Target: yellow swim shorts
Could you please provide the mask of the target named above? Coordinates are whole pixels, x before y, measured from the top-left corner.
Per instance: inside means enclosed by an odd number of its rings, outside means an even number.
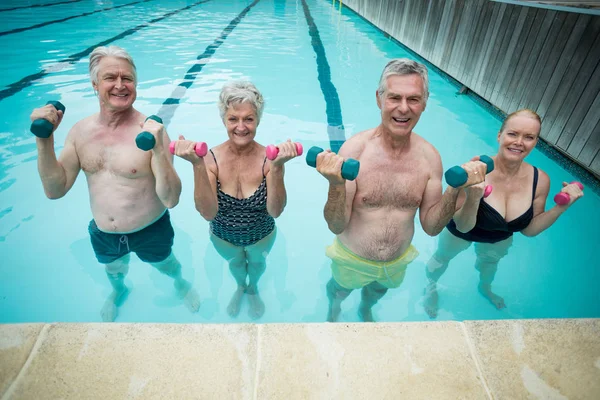
[[[407,266],[420,254],[412,244],[402,255],[395,259],[390,261],[374,261],[363,258],[353,253],[341,243],[336,236],[333,244],[327,247],[326,255],[333,260],[331,266],[333,276],[337,283],[347,289],[359,289],[375,281],[387,288],[396,288],[401,285],[404,278]]]

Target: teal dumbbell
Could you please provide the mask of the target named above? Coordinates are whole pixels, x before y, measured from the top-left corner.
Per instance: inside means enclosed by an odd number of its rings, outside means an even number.
[[[55,127],[47,120],[42,118],[33,121],[31,125],[30,130],[34,135],[40,138],[46,138],[50,137]],[[65,113],[66,109],[64,105],[58,101],[48,101],[45,105],[53,105],[57,111],[61,111]]]
[[[468,174],[462,167],[458,166],[454,166],[445,172],[445,179],[447,183],[451,186],[455,188],[459,187],[466,183],[468,179]],[[485,155],[481,155],[479,160],[487,165],[487,169],[486,174],[488,174],[494,170],[494,161],[490,157]]]
[[[342,177],[347,180],[354,180],[358,175],[360,167],[360,162],[354,159],[346,159],[342,165],[341,172]],[[316,168],[316,162],[318,154],[324,151],[322,148],[313,145],[307,153],[306,157],[306,161],[309,166]]]
[[[137,135],[136,140],[136,144],[138,148],[145,151],[149,151],[155,147],[156,141],[155,137],[150,132],[144,131]],[[162,124],[163,122],[161,118],[155,115],[151,115],[145,120],[151,119],[157,122]]]

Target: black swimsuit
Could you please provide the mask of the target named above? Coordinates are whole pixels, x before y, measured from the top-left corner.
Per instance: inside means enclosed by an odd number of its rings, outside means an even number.
[[[239,199],[223,192],[218,177],[218,167],[216,158],[211,149],[210,151],[217,166],[217,189],[218,211],[214,219],[210,223],[211,232],[221,239],[238,246],[244,247],[255,243],[267,236],[274,230],[275,226],[274,218],[269,215],[266,207],[267,201],[267,194],[266,177],[264,173],[264,166],[266,159],[263,163],[263,179],[261,183],[254,193],[249,198]]]
[[[448,223],[447,228],[451,233],[458,237],[468,241],[484,243],[495,243],[506,239],[513,235],[513,233],[521,231],[529,225],[533,218],[533,202],[535,196],[538,179],[538,169],[534,167],[534,172],[532,198],[532,203],[529,209],[520,216],[512,221],[508,222],[491,206],[482,199],[480,200],[475,227],[471,231],[464,233],[457,230],[453,219]]]

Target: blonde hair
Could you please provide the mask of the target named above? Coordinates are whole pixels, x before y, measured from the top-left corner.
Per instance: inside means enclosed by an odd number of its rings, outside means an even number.
[[[541,129],[541,123],[542,125],[541,117],[534,111],[530,109],[524,108],[526,109],[522,109],[515,111],[507,116],[503,122],[500,129],[501,134],[504,130],[507,123],[511,118],[521,115],[526,115],[534,119],[538,122],[540,126],[540,131]],[[538,134],[539,136],[539,131]]]

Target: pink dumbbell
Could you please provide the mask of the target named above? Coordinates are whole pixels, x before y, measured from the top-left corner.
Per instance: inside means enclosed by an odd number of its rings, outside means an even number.
[[[279,152],[279,148],[274,145],[268,145],[266,148],[266,155],[269,160],[274,160],[277,156]],[[298,156],[302,155],[303,151],[303,148],[301,144],[297,142],[295,142],[296,149],[297,153]]]
[[[570,196],[569,194],[564,192],[560,192],[554,196],[554,202],[559,205],[564,205],[568,204],[570,200]],[[584,188],[583,186],[580,182],[574,181],[570,183],[578,185],[581,190],[585,189]]]
[[[197,142],[195,145],[195,151],[198,157],[203,157],[207,154],[208,148],[206,143],[204,142]],[[172,141],[169,146],[169,149],[171,154],[175,154],[175,145],[176,141]]]
[[[486,185],[485,190],[484,188],[484,193],[483,198],[486,198],[492,193],[493,189],[492,185]]]

